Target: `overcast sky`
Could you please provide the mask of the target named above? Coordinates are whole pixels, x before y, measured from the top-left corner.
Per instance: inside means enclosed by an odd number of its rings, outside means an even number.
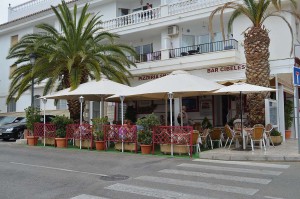
[[[10,3],[12,7],[16,6],[25,2],[29,1],[31,0],[1,0],[0,13],[0,24],[6,23],[7,21],[8,9],[9,3]]]

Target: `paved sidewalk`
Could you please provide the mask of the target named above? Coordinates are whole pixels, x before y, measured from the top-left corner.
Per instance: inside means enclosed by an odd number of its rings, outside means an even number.
[[[267,150],[265,151],[256,147],[254,152],[247,148],[248,149],[244,151],[242,150],[236,150],[232,149],[228,150],[228,148],[224,149],[225,148],[219,148],[211,150],[200,152],[200,159],[209,159],[224,160],[247,161],[300,161],[300,154],[298,154],[298,140],[296,139],[290,139],[286,141],[286,142],[274,147],[272,146],[267,148]]]

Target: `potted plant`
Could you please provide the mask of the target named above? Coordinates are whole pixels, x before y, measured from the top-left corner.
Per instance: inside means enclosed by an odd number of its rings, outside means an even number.
[[[52,123],[56,126],[56,136],[55,140],[56,142],[56,146],[59,148],[65,148],[66,146],[67,141],[66,140],[66,126],[73,123],[73,120],[69,118],[64,115],[62,116],[56,116],[56,117],[52,119]]]
[[[29,135],[27,137],[27,143],[32,146],[37,145],[38,137],[34,136],[34,123],[40,122],[40,109],[38,108],[33,108],[29,106],[29,107],[25,109],[26,119],[26,127]]]
[[[285,100],[284,107],[285,123],[285,138],[288,139],[291,137],[291,132],[290,128],[292,125],[293,119],[292,115],[293,111],[293,102],[289,100]]]
[[[104,134],[103,131],[96,131],[95,133],[94,131],[95,142],[96,150],[104,150],[105,148]]]
[[[96,118],[92,119],[93,127],[93,134],[94,134],[96,150],[104,150],[105,148],[104,134],[104,130],[103,125],[107,124],[108,122],[108,117],[103,117],[101,118]]]
[[[202,127],[203,131],[205,129],[212,129],[212,125],[208,118],[206,117],[205,117],[202,122]]]
[[[152,146],[152,130],[154,126],[156,126],[160,125],[160,123],[159,119],[156,115],[152,114],[150,114],[146,116],[146,117],[138,119],[136,123],[136,124],[141,126],[143,130],[139,130],[138,133],[138,141],[140,141],[142,154],[148,154],[151,152]]]
[[[281,144],[283,139],[282,138],[281,133],[278,131],[273,129],[270,134],[270,136],[274,145],[279,145]]]

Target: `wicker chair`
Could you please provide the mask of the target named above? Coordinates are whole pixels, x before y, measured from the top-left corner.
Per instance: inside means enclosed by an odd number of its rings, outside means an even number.
[[[254,143],[255,141],[259,141],[260,143],[260,147],[262,142],[263,143],[264,149],[265,151],[266,149],[264,138],[264,132],[265,130],[263,125],[254,125],[254,127],[253,128],[250,136],[251,142],[252,151],[254,151]]]
[[[210,133],[211,142],[212,146],[212,150],[213,148],[213,142],[218,142],[220,148],[221,146],[222,148],[222,129],[220,128],[214,128]]]
[[[199,133],[199,137],[200,139],[199,143],[202,145],[207,146],[207,142],[210,142],[212,147],[212,142],[210,136],[210,131],[212,130],[208,129],[204,129],[203,131]]]
[[[224,128],[225,134],[227,137],[227,138],[224,148],[226,148],[228,142],[230,139],[230,143],[228,149],[230,149],[231,145],[233,140],[237,140],[243,137],[241,135],[239,132],[237,132],[230,128],[230,127],[227,123]]]

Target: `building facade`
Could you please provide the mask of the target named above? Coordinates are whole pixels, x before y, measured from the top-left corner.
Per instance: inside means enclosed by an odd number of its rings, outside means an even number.
[[[213,10],[231,0],[100,0],[68,0],[68,4],[72,7],[76,2],[80,10],[86,2],[90,4],[89,13],[102,15],[103,29],[120,35],[120,42],[128,44],[134,47],[139,55],[139,59],[134,59],[138,67],[129,69],[135,78],[130,79],[132,87],[170,73],[175,70],[185,70],[192,74],[224,84],[228,84],[245,80],[245,60],[243,44],[243,32],[252,24],[244,17],[240,17],[235,21],[231,32],[225,29],[226,37],[224,42],[221,34],[219,17],[215,18],[213,24],[214,40],[210,34],[208,28],[209,16]],[[9,22],[0,25],[0,58],[2,65],[0,80],[0,112],[20,112],[30,105],[31,94],[29,90],[16,102],[5,103],[10,83],[9,75],[16,66],[12,66],[13,60],[6,60],[9,48],[25,34],[39,32],[35,25],[46,22],[59,28],[59,24],[49,6],[56,5],[61,1],[34,0],[14,7],[9,7]],[[294,64],[294,54],[290,56],[291,42],[291,34],[287,25],[279,18],[270,18],[264,23],[269,32],[271,41],[270,48],[271,86],[277,89],[276,95],[272,97],[278,101],[277,119],[280,131],[284,132],[283,103],[286,98],[293,98],[292,74],[292,68]],[[236,97],[220,96],[201,96],[183,99],[183,103],[189,106],[188,115],[195,122],[201,122],[206,116],[216,126],[222,126],[226,122],[238,114],[238,106]],[[138,102],[131,102],[130,106],[135,106],[139,117],[149,112],[153,112],[159,115],[164,112],[164,101]],[[293,17],[287,15],[286,17],[293,29],[294,41],[293,45],[299,45],[300,38],[299,31],[299,25]],[[99,102],[91,102],[87,108],[86,118],[91,118],[99,115]],[[106,103],[106,111],[110,118],[115,119],[119,118],[115,103]],[[56,107],[50,99],[46,106],[48,110],[60,108],[64,109],[67,105],[62,99]],[[41,97],[44,84],[35,85],[35,94]],[[179,113],[179,99],[175,99],[174,106],[174,116]],[[224,23],[228,22],[231,12],[227,11],[224,16]],[[290,9],[283,0],[283,8]],[[150,3],[151,9],[147,8],[146,3]]]

